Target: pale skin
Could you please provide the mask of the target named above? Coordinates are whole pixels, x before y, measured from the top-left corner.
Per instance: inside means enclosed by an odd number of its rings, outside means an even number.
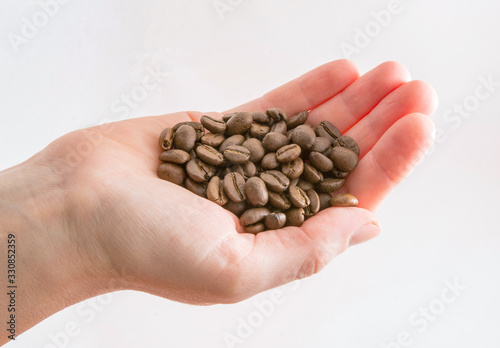
[[[359,207],[326,209],[308,220],[300,227],[289,227],[256,235],[244,233],[236,217],[216,204],[203,199],[184,189],[157,177],[158,157],[161,151],[156,140],[163,129],[182,121],[199,120],[201,112],[186,112],[134,119],[70,133],[58,139],[26,162],[0,173],[1,259],[7,259],[7,234],[16,234],[16,281],[17,285],[16,336],[63,308],[99,294],[125,289],[143,291],[176,301],[199,305],[239,302],[261,292],[317,273],[346,248],[377,236],[381,230],[374,212],[389,192],[406,177],[432,143],[434,127],[429,116],[435,111],[437,100],[434,90],[423,81],[411,81],[407,70],[398,63],[387,61],[360,77],[357,67],[351,61],[339,60],[321,66],[255,100],[222,113],[208,113],[218,116],[231,111],[254,111],[279,106],[291,115],[303,110],[310,110],[309,122],[315,125],[322,120],[329,120],[343,132],[357,140],[361,150],[359,166],[348,178],[342,191],[354,194],[359,200]],[[68,156],[69,150],[88,143],[89,134],[95,140],[75,168]],[[8,296],[0,295],[0,321],[9,322]],[[4,264],[0,269],[0,283],[3,294],[7,284],[7,268]],[[1,332],[0,344],[9,341],[6,330]]]

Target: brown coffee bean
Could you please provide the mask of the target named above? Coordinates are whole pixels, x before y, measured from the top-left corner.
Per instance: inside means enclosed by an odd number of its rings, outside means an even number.
[[[174,149],[165,151],[161,154],[160,153],[159,159],[164,162],[167,162],[179,164],[183,164],[189,161],[190,157],[189,153],[186,152],[182,150],[177,149]]]
[[[166,150],[170,150],[173,146],[173,142],[174,132],[172,128],[165,128],[161,133],[159,137],[159,144],[162,149]]]
[[[240,145],[248,149],[250,153],[250,157],[249,160],[256,163],[261,161],[265,154],[266,153],[264,148],[262,144],[259,140],[254,138],[250,138],[250,139],[244,141],[242,145]]]
[[[250,151],[246,148],[242,146],[234,145],[230,146],[228,146],[224,151],[224,158],[231,163],[240,164],[247,162],[250,158]]]
[[[307,196],[308,196],[310,201],[309,208],[310,213],[313,215],[317,214],[320,210],[320,199],[318,194],[315,190],[311,189],[306,191]]]
[[[240,134],[237,134],[230,137],[223,141],[219,148],[219,152],[224,153],[225,149],[229,146],[237,145],[241,145],[245,140],[245,138],[244,136]]]
[[[262,143],[263,146],[267,152],[274,152],[277,150],[281,147],[288,144],[288,140],[286,136],[280,133],[274,132],[270,132],[263,138]]]
[[[248,134],[249,132],[249,135],[260,140],[262,140],[265,136],[267,134],[271,131],[270,130],[269,126],[258,123],[253,123],[250,128]]]
[[[296,207],[300,208],[304,208],[310,204],[310,200],[308,196],[303,190],[296,186],[290,186],[289,189],[289,198],[292,204]]]
[[[295,144],[289,144],[291,145],[286,145],[280,148],[276,151],[276,158],[278,162],[283,163],[287,163],[291,161],[293,161],[299,157],[302,151],[299,145]]]
[[[341,133],[331,122],[327,121],[321,121],[317,126],[315,131],[318,136],[327,138],[328,139],[333,143],[333,141],[342,135]]]
[[[320,211],[330,207],[331,206],[330,201],[330,200],[332,196],[328,193],[319,193],[320,207]]]
[[[227,122],[232,116],[236,114],[236,112],[232,112],[234,113],[225,114],[222,116],[222,120],[227,123]]]
[[[290,208],[291,207],[291,203],[286,193],[282,192],[278,192],[268,191],[269,201],[270,205],[281,210],[286,210]]]
[[[339,194],[332,196],[330,202],[331,206],[346,207],[354,207],[358,205],[358,200],[354,195],[347,193],[342,193],[344,194]]]
[[[261,161],[261,165],[263,169],[275,169],[279,167],[280,165],[281,164],[277,161],[276,154],[275,152],[271,152],[269,153],[268,153],[263,157]]]
[[[267,115],[272,119],[274,123],[284,120],[287,118],[286,112],[283,110],[279,108],[271,108],[266,110]]]
[[[260,173],[260,178],[265,182],[267,187],[271,190],[277,192],[283,192],[288,188],[290,181],[282,172],[275,170],[271,170]]]
[[[284,213],[280,212],[272,212],[266,216],[264,222],[265,222],[265,226],[270,230],[274,230],[279,229],[285,226],[286,222],[286,216]]]
[[[300,125],[304,124],[306,121],[308,117],[308,111],[302,111],[297,114],[291,117],[286,121],[288,130],[289,129],[293,129]]]
[[[342,136],[341,136],[336,139],[340,147],[341,146],[347,148],[351,150],[357,154],[359,158],[359,154],[360,154],[358,145],[354,139],[348,136],[344,135]]]
[[[265,230],[265,226],[264,223],[260,223],[262,222],[247,226],[244,227],[245,232],[248,233],[256,234],[264,231]]]
[[[303,175],[302,173],[302,178],[314,184],[315,184],[323,180],[323,174],[310,164],[305,162],[304,166]]]
[[[346,179],[328,178],[324,179],[324,180],[317,184],[317,187],[318,191],[328,193],[333,192],[339,189],[344,185]]]
[[[311,152],[308,158],[312,166],[313,166],[320,171],[323,172],[331,171],[333,168],[333,162],[327,157],[318,152]]]
[[[208,145],[207,145],[201,144],[203,145],[199,145],[196,149],[196,153],[200,159],[209,164],[214,165],[219,165],[223,162],[224,158],[223,155],[214,148]]]
[[[207,145],[214,147],[219,147],[225,139],[224,135],[220,134],[210,133],[206,133],[201,139],[201,143]]]
[[[300,125],[293,130],[292,137],[292,142],[300,146],[303,150],[310,149],[315,141],[316,137],[316,135],[311,127],[307,125]]]
[[[240,174],[246,179],[247,179],[256,175],[257,175],[257,169],[254,163],[249,161],[248,162],[241,164],[236,164],[231,167],[228,172],[235,172]]]
[[[215,176],[210,179],[210,180],[207,187],[207,198],[211,201],[216,203],[221,206],[225,205],[228,201],[228,198],[225,193],[222,180],[219,177]]]
[[[185,150],[183,151],[189,152],[193,149],[196,141],[196,132],[194,128],[188,125],[182,125],[175,131],[174,135],[173,144],[175,149]]]
[[[262,111],[256,111],[250,113],[252,117],[254,122],[257,123],[268,125],[271,125],[272,121],[272,120],[266,112]]]
[[[267,204],[269,197],[267,188],[263,180],[258,177],[251,177],[246,181],[245,186],[245,192],[247,200],[251,205],[256,206],[264,206]]]
[[[216,169],[215,167],[206,163],[199,159],[193,159],[186,163],[186,171],[190,178],[195,181],[198,182],[208,181],[215,173]]]
[[[253,118],[249,113],[245,112],[238,112],[230,118],[227,122],[226,133],[229,135],[239,134],[243,134],[249,130],[253,122]]]
[[[280,133],[284,135],[286,135],[287,131],[288,131],[287,124],[285,121],[279,121],[272,126],[270,131],[273,132]]]
[[[205,133],[205,129],[201,123],[200,122],[190,121],[184,121],[186,122],[181,122],[173,126],[173,131],[177,133],[178,128],[179,128],[184,125],[187,125],[195,129],[196,133],[196,140],[199,141]]]
[[[313,144],[310,149],[312,151],[318,152],[322,153],[330,149],[331,145],[331,143],[329,139],[322,137],[317,136]]]
[[[185,187],[190,191],[204,198],[208,197],[207,196],[207,189],[206,184],[205,182],[201,183],[199,183],[193,180],[189,177],[187,177],[185,181]]]
[[[303,159],[299,157],[294,160],[287,163],[283,163],[281,169],[284,174],[291,179],[294,179],[299,178],[302,173],[304,169],[304,164]]]
[[[341,171],[346,172],[350,172],[355,169],[359,161],[358,155],[353,151],[347,148],[340,146],[332,148],[329,156],[336,168]]]
[[[213,133],[223,133],[226,129],[226,124],[223,120],[215,118],[211,116],[207,115],[203,115],[200,120],[201,124],[208,130]]]
[[[334,167],[331,172],[332,176],[336,178],[346,178],[348,176],[349,172],[345,172],[338,170],[334,165]]]
[[[242,214],[240,218],[240,222],[243,226],[247,226],[255,224],[264,219],[270,212],[267,208],[259,207],[260,208],[255,208],[249,209]]]
[[[289,226],[301,226],[305,219],[305,212],[303,208],[294,208],[290,209],[285,212],[286,216],[286,224]]]
[[[235,202],[240,202],[246,200],[245,191],[245,180],[241,174],[235,173],[230,173],[225,175],[223,184],[224,186],[224,190],[228,198]]]
[[[238,217],[240,217],[243,212],[247,209],[247,206],[245,202],[244,201],[240,202],[233,202],[232,200],[228,200],[228,202],[222,207],[224,208],[236,215]]]
[[[171,163],[162,163],[158,168],[157,173],[159,178],[163,179],[178,185],[182,185],[186,177],[186,173],[183,167],[177,164]]]

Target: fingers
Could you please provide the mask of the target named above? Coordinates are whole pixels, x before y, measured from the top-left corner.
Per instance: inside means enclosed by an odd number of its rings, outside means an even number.
[[[425,153],[433,141],[434,131],[434,125],[430,118],[423,114],[415,113],[403,117],[395,123],[389,129],[362,159],[355,170],[351,173],[342,191],[346,191],[355,195],[359,201],[359,206],[372,211],[376,209],[384,197],[400,182],[408,175]]]
[[[433,88],[425,82],[416,80],[417,81],[411,81],[401,86],[384,98],[372,111],[349,130],[346,134],[352,137],[357,141],[360,148],[360,157],[362,158],[375,144],[380,138],[397,120],[406,115],[413,113],[420,113],[430,116],[435,110],[437,106],[437,96]]]
[[[309,116],[309,122],[315,125],[323,120],[328,120],[334,124],[343,133],[355,124],[366,115],[382,100],[391,92],[409,80],[410,76],[406,68],[397,62],[386,62],[381,64],[355,81],[343,91],[326,102],[314,109]]]
[[[286,111],[290,116],[304,110],[310,110],[328,100],[343,90],[359,77],[359,72],[357,66],[351,61],[343,59],[327,63],[267,93],[262,97],[227,111],[226,113],[237,111],[250,111],[265,110],[272,107],[279,107]]]

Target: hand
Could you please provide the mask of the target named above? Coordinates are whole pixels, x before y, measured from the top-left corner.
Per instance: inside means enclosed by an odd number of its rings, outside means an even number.
[[[357,168],[348,178],[343,190],[358,196],[360,204],[355,208],[329,208],[309,219],[300,227],[288,227],[255,235],[245,233],[234,215],[214,203],[199,197],[183,188],[158,178],[156,172],[160,150],[156,140],[163,129],[182,121],[199,120],[201,112],[186,112],[128,120],[74,132],[59,139],[22,166],[33,172],[44,167],[44,177],[54,181],[60,197],[64,197],[57,232],[46,226],[38,240],[49,251],[59,250],[58,267],[66,268],[76,264],[79,271],[68,276],[73,284],[85,284],[86,291],[76,295],[77,286],[64,296],[69,299],[65,305],[102,293],[122,289],[143,291],[178,301],[195,304],[230,303],[240,301],[266,290],[318,272],[333,258],[350,246],[375,237],[379,232],[379,224],[373,212],[392,189],[404,178],[430,145],[433,135],[433,124],[429,117],[436,108],[436,97],[432,88],[422,81],[411,81],[405,68],[394,62],[384,63],[361,77],[352,61],[338,60],[324,65],[266,94],[262,97],[227,112],[264,110],[271,107],[282,107],[290,116],[302,110],[311,110],[308,122],[315,124],[322,120],[329,120],[344,133],[354,138],[359,143],[361,159]],[[43,315],[48,316],[63,306],[54,305]],[[33,319],[33,324],[42,319],[42,315]]]

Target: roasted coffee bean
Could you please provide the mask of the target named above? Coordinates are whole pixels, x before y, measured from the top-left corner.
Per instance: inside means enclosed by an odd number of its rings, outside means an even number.
[[[174,135],[173,144],[175,149],[185,150],[183,151],[190,152],[194,148],[196,140],[196,130],[189,125],[182,125],[175,131]]]
[[[340,146],[332,148],[329,156],[336,168],[341,171],[346,172],[350,172],[355,169],[358,163],[359,159],[358,155],[353,151],[347,148]]]
[[[308,111],[302,111],[297,114],[291,117],[286,121],[288,130],[289,129],[293,129],[300,125],[304,124],[306,121],[308,117]]]
[[[308,196],[310,201],[309,208],[310,213],[314,214],[313,215],[318,213],[320,210],[320,199],[318,194],[315,190],[311,189],[306,191],[307,196]]]
[[[159,178],[166,180],[178,185],[182,185],[186,177],[186,173],[183,167],[177,164],[171,163],[162,163],[158,168],[157,173]]]
[[[245,232],[248,233],[256,234],[264,231],[265,229],[265,224],[260,222],[255,224],[247,226],[244,227]]]
[[[262,140],[265,136],[267,134],[271,131],[270,130],[269,126],[258,123],[253,123],[250,128],[248,134],[252,137]]]
[[[293,130],[292,137],[292,142],[300,146],[303,150],[310,149],[314,143],[316,138],[316,135],[314,131],[310,126],[306,125],[300,125]]]
[[[265,206],[269,200],[268,191],[266,185],[263,180],[258,177],[251,177],[246,181],[245,186],[245,192],[247,200],[251,205],[256,206]]]
[[[354,207],[358,205],[358,199],[353,195],[348,193],[344,193],[342,194],[338,194],[331,197],[330,202],[331,206],[348,207]]]
[[[324,156],[329,157],[329,155],[331,151],[331,149],[334,147],[329,147],[328,149],[322,152],[321,152]]]
[[[247,206],[245,202],[244,201],[240,202],[233,202],[232,200],[228,200],[228,201],[223,207],[234,214],[238,217],[240,217],[247,208]]]
[[[222,120],[227,123],[227,122],[232,116],[236,114],[236,112],[232,113],[226,114],[222,116]]]
[[[210,180],[207,187],[207,198],[211,201],[217,203],[217,204],[222,206],[226,204],[228,202],[228,198],[224,191],[223,183],[221,179],[219,177],[215,176],[210,179]]]
[[[330,207],[331,205],[330,200],[332,196],[328,193],[319,193],[320,207],[320,211]]]
[[[193,159],[186,163],[186,171],[190,178],[195,181],[198,182],[208,181],[215,173],[216,169],[215,167],[206,163],[199,159]]]
[[[313,144],[310,149],[312,151],[318,152],[322,153],[330,149],[331,145],[332,145],[329,139],[322,137],[317,136]]]
[[[223,141],[219,148],[219,152],[224,153],[225,149],[229,146],[238,145],[240,145],[246,140],[244,136],[240,134],[237,134],[230,137]]]
[[[275,152],[272,152],[268,153],[262,158],[261,165],[263,169],[275,169],[279,167],[280,165],[281,164],[277,161],[276,154]]]
[[[300,188],[296,186],[290,186],[289,189],[289,197],[292,204],[296,207],[300,208],[304,208],[310,204],[310,200],[307,194]]]
[[[289,186],[297,186],[298,182],[299,182],[299,178],[290,178],[290,182]]]
[[[333,168],[333,162],[327,157],[318,152],[311,152],[308,158],[312,166],[313,166],[320,171],[323,172],[331,171]]]
[[[285,226],[286,222],[286,216],[284,213],[280,212],[272,212],[266,216],[264,222],[265,222],[265,226],[270,230],[274,230],[279,229]]]
[[[294,129],[290,130],[288,130],[286,134],[285,134],[290,144],[292,142],[292,138]]]
[[[341,146],[347,148],[351,150],[357,154],[359,158],[360,151],[359,153],[359,147],[355,140],[348,136],[344,135],[342,136],[341,136],[336,139],[340,147]]]
[[[208,130],[213,133],[223,133],[226,129],[226,124],[223,120],[215,118],[211,116],[207,115],[203,115],[200,120],[201,124]]]
[[[333,143],[333,141],[342,135],[341,133],[333,124],[328,121],[321,121],[317,126],[315,131],[318,136],[327,138],[328,139]]]
[[[281,210],[286,210],[290,208],[291,207],[291,203],[289,199],[287,194],[283,192],[278,192],[268,191],[269,201],[270,205]]]
[[[174,149],[165,151],[162,154],[161,153],[159,159],[164,162],[167,162],[179,164],[183,164],[189,161],[190,159],[190,154],[182,150],[177,149]]]
[[[224,158],[231,163],[240,164],[247,162],[250,158],[250,151],[246,148],[242,146],[234,145],[230,146],[228,146],[224,151]]]
[[[294,208],[290,209],[285,212],[286,216],[286,224],[289,226],[301,226],[305,219],[305,212],[303,208]]]
[[[302,190],[306,191],[314,188],[314,186],[311,182],[301,179],[299,179],[298,183],[295,185],[301,188]]]
[[[207,189],[206,184],[205,182],[201,183],[199,183],[193,180],[189,177],[187,177],[185,181],[185,187],[190,191],[204,198],[208,197],[207,196]]]
[[[259,140],[254,138],[250,138],[250,139],[244,141],[242,145],[240,145],[248,149],[250,153],[250,158],[248,159],[252,162],[256,163],[261,161],[265,154],[266,153],[264,148],[262,144]]]
[[[255,224],[259,222],[265,218],[270,212],[267,208],[259,207],[260,208],[255,208],[249,209],[242,214],[240,218],[240,222],[243,226],[247,226]]]
[[[285,121],[279,121],[272,126],[270,131],[273,132],[284,134],[285,136],[288,130],[287,125]]]
[[[266,110],[267,115],[269,115],[271,119],[272,119],[274,123],[284,120],[286,120],[287,116],[285,111],[279,108],[271,108]]]
[[[238,164],[234,165],[230,168],[228,172],[233,172],[241,174],[245,179],[247,179],[256,175],[257,175],[257,169],[254,163],[249,161],[242,164]]]
[[[208,133],[201,138],[201,143],[207,145],[214,147],[219,147],[225,139],[225,138],[222,134]]]
[[[230,118],[227,122],[226,133],[229,135],[239,134],[243,134],[249,130],[253,122],[253,118],[249,113],[245,112],[238,112]]]
[[[173,131],[176,132],[181,126],[186,125],[190,126],[195,129],[196,133],[196,140],[199,141],[204,134],[205,136],[205,131],[203,126],[200,122],[190,121],[184,121],[186,122],[181,122],[173,126]]]
[[[271,117],[265,112],[263,111],[256,111],[250,113],[252,117],[254,122],[266,125],[271,125],[272,121]]]
[[[172,128],[165,128],[161,133],[159,137],[159,143],[161,148],[165,150],[169,150],[173,147],[173,142],[174,132]]]
[[[265,183],[268,188],[273,191],[278,192],[283,192],[288,188],[290,181],[282,172],[275,170],[271,170],[260,173],[260,177]]]
[[[270,132],[263,138],[262,143],[263,146],[267,152],[274,152],[283,146],[288,144],[289,142],[286,136],[283,134],[275,132]]]
[[[323,180],[323,174],[310,164],[305,162],[304,166],[303,175],[302,173],[302,178],[314,184],[315,184]]]
[[[300,156],[302,150],[301,149],[299,145],[295,144],[290,144],[284,146],[280,148],[276,151],[276,158],[278,162],[283,163],[287,163],[296,159]]]
[[[281,169],[284,174],[291,179],[294,179],[299,178],[302,173],[304,169],[304,164],[303,159],[299,157],[294,160],[287,163],[283,163]]]
[[[245,180],[243,176],[237,173],[230,173],[225,175],[223,184],[224,186],[224,190],[228,198],[235,202],[240,202],[246,200],[245,189]]]
[[[346,179],[328,178],[324,179],[324,180],[317,184],[317,187],[318,191],[328,193],[333,192],[339,189],[344,185]]]
[[[202,144],[196,148],[196,153],[200,159],[209,164],[214,165],[219,165],[223,162],[224,158],[223,155],[214,148],[208,145],[206,145]]]
[[[349,172],[345,172],[338,170],[334,165],[334,167],[331,172],[332,176],[336,178],[346,178],[348,176]]]

